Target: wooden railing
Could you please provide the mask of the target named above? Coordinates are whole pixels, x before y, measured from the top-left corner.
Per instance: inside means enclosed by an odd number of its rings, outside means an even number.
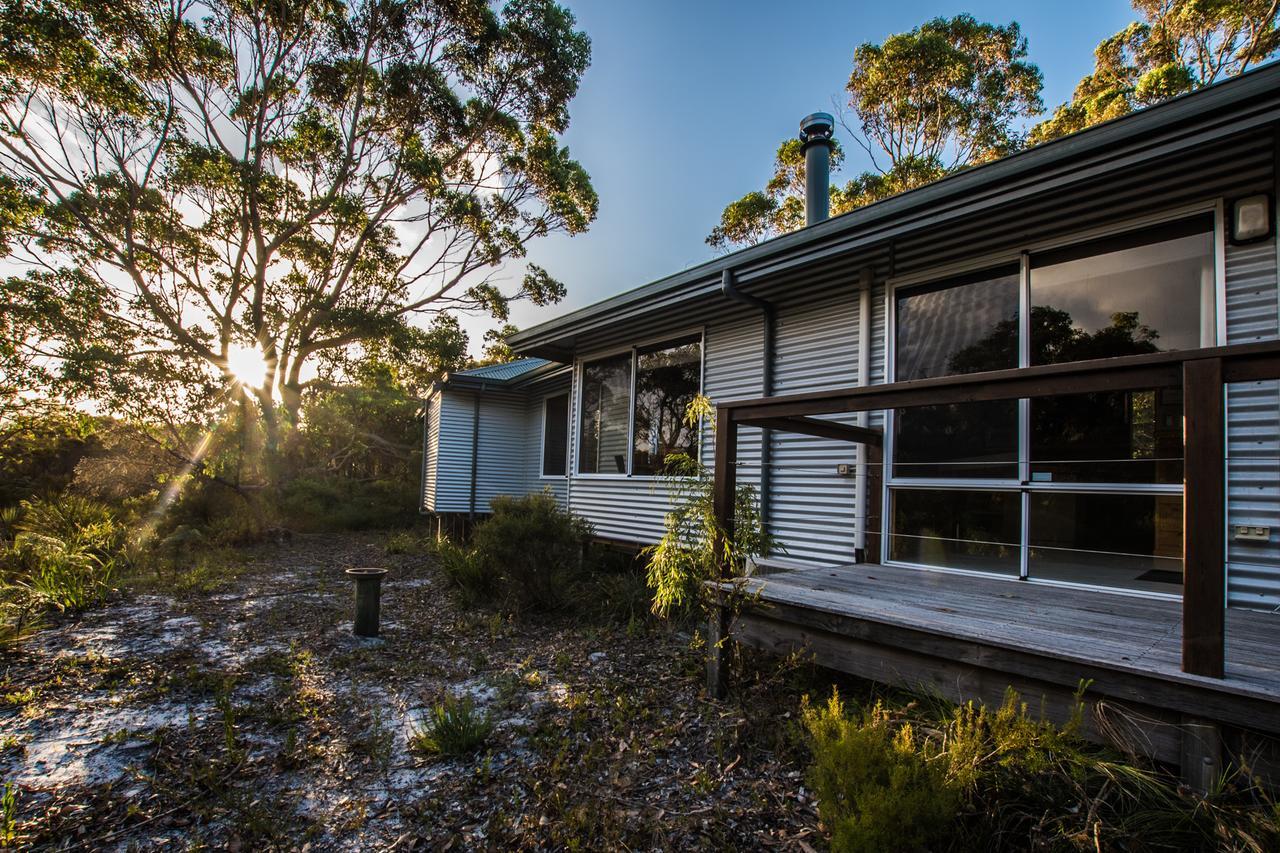
[[[1225,573],[1225,480],[1226,436],[1224,384],[1280,378],[1280,341],[1039,366],[820,392],[725,402],[717,406],[713,503],[721,537],[733,537],[738,429],[746,425],[869,444],[881,444],[879,431],[815,419],[816,415],[1161,387],[1182,386],[1184,404],[1183,579],[1182,670],[1218,679],[1224,675]],[[729,552],[722,540],[715,551],[727,561]],[[731,566],[720,565],[721,578],[729,576]]]

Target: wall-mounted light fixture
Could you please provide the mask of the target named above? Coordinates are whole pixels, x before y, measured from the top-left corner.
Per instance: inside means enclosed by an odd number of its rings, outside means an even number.
[[[1256,242],[1270,238],[1274,230],[1271,217],[1272,209],[1272,200],[1268,194],[1263,193],[1236,199],[1231,206],[1230,239],[1233,244],[1244,244]]]

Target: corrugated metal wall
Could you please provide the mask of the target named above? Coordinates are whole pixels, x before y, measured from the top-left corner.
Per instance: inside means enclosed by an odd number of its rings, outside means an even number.
[[[854,477],[837,475],[837,464],[856,462],[856,446],[850,443],[786,432],[773,433],[772,492],[769,503],[771,532],[777,537],[783,558],[823,564],[846,564],[854,561],[856,485]],[[841,278],[829,283],[803,305],[788,304],[779,312],[775,390],[780,395],[856,386],[858,374],[859,279]],[[855,415],[831,417],[852,425]]]
[[[420,510],[427,512],[435,511],[437,462],[439,455],[439,439],[441,406],[439,392],[427,399],[425,407],[424,440]]]
[[[473,394],[446,390],[439,394],[437,447],[434,483],[435,487],[433,511],[440,513],[451,512],[467,512],[469,508],[471,466]]]
[[[477,459],[476,512],[489,512],[491,500],[500,495],[517,496],[525,493],[530,445],[527,429],[527,398],[521,393],[487,390],[480,397],[479,453]]]
[[[1228,592],[1231,606],[1280,609],[1280,384],[1276,380],[1228,385]],[[1226,292],[1227,342],[1233,344],[1275,339],[1280,333],[1280,306],[1277,299],[1276,248],[1275,240],[1249,246],[1226,248]],[[1270,537],[1266,543],[1235,539],[1232,528],[1237,525],[1269,527]]]

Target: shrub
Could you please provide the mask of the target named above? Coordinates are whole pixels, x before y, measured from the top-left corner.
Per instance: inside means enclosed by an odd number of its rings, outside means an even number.
[[[444,539],[433,546],[432,553],[441,572],[456,590],[460,603],[469,608],[483,602],[491,602],[497,594],[500,585],[498,576],[490,572],[483,564],[478,552]]]
[[[411,733],[409,743],[411,749],[421,753],[442,755],[450,757],[462,757],[479,751],[487,742],[493,728],[491,720],[487,714],[476,709],[471,698],[446,695],[442,701],[432,707],[420,727]]]
[[[0,641],[6,644],[18,641],[33,627],[42,610],[77,611],[96,605],[112,590],[111,581],[117,569],[125,562],[126,533],[104,504],[74,495],[60,498],[23,501],[17,509],[4,512],[5,539],[0,540]]]
[[[368,481],[345,479],[340,477],[306,476],[289,481],[279,491],[279,511],[288,525],[304,531],[361,530],[409,526],[417,519],[417,496],[415,484],[406,480],[377,479]]]
[[[754,488],[746,484],[738,486],[735,496],[734,535],[725,555],[716,554],[715,545],[719,528],[713,510],[712,477],[699,459],[683,454],[671,454],[666,459],[662,481],[669,494],[672,508],[664,518],[664,534],[659,543],[643,552],[648,556],[648,584],[654,592],[652,610],[665,617],[699,599],[701,583],[714,577],[721,557],[726,556],[729,564],[740,567],[748,558],[767,555],[776,544],[764,529],[759,512]],[[685,416],[686,425],[697,431],[705,420],[710,428],[714,427],[713,406],[706,397],[698,396],[689,406]]]
[[[815,759],[808,778],[818,800],[820,816],[832,833],[831,848],[835,851],[930,850],[937,846],[956,817],[959,801],[957,790],[946,778],[946,764],[930,754],[909,723],[895,726],[880,703],[857,718],[847,714],[838,694],[834,692],[826,704],[817,708],[804,704],[801,715]]]
[[[577,600],[583,609],[601,620],[629,624],[648,617],[652,606],[652,594],[648,584],[643,559],[635,555],[597,544],[589,549],[586,565],[589,574],[580,585],[581,593]]]
[[[588,523],[562,509],[551,494],[546,492],[517,498],[501,496],[492,501],[492,516],[475,527],[472,544],[476,565],[466,569],[478,584],[493,583],[507,606],[515,610],[549,611],[562,607],[570,597],[573,582],[582,574],[584,550],[592,531]]]
[[[403,531],[395,533],[388,537],[384,549],[387,554],[393,555],[416,554],[422,549],[422,544],[419,538],[411,533]]]
[[[808,778],[817,796],[820,816],[830,829],[832,850],[915,849],[962,850],[1019,848],[1048,849],[1224,849],[1257,851],[1280,849],[1280,808],[1243,768],[1201,798],[1158,769],[1139,766],[1078,737],[1083,703],[1063,727],[1033,717],[1012,689],[998,708],[988,708],[972,702],[957,706],[939,701],[913,701],[889,710],[881,700],[862,713],[848,713],[837,693],[820,708],[803,702],[801,719],[814,760]]]

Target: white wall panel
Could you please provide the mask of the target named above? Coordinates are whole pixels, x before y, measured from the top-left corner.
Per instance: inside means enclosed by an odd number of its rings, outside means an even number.
[[[1229,601],[1234,606],[1280,609],[1280,382],[1263,381],[1228,385],[1228,521],[1227,548]],[[1226,247],[1226,289],[1227,343],[1234,344],[1276,339],[1278,335],[1278,316],[1275,242],[1271,241],[1242,247]],[[1269,528],[1269,539],[1263,542],[1235,539],[1232,528],[1238,524]]]

